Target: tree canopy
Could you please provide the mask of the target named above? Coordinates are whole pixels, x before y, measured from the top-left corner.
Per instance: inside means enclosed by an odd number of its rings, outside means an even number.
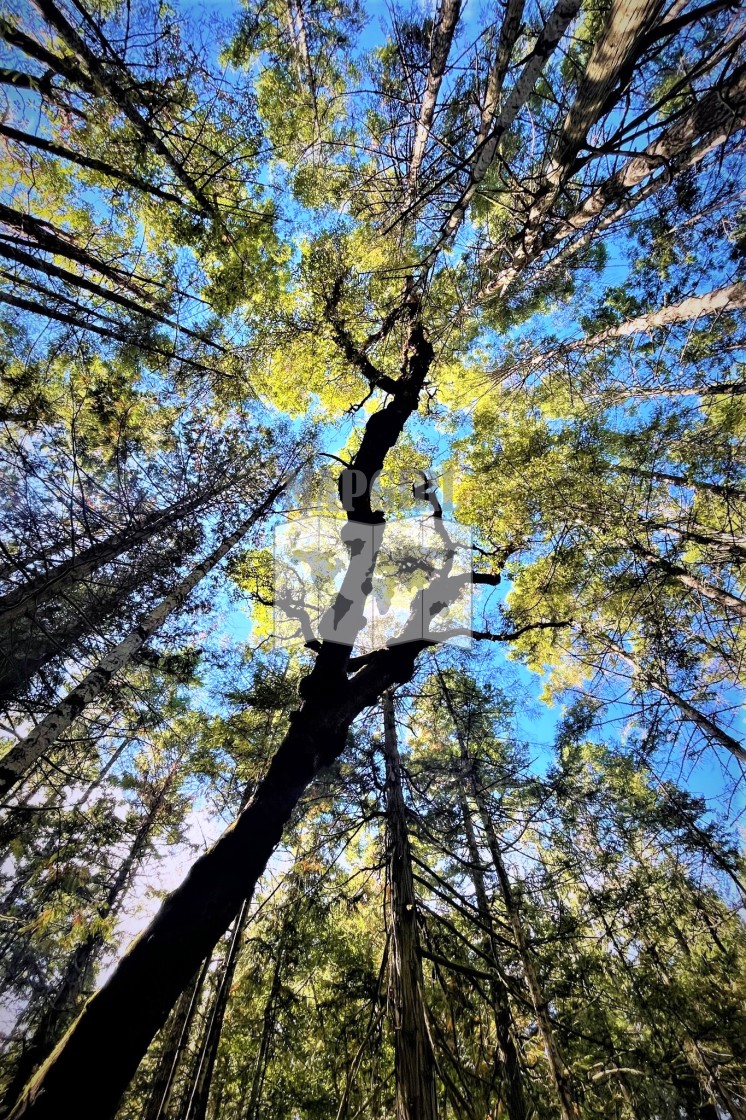
[[[357,1120],[593,1120],[745,1120],[746,878],[742,848],[746,735],[742,715],[746,605],[746,179],[746,26],[734,0],[503,0],[376,5],[356,0],[238,0],[200,9],[175,0],[10,0],[0,15],[0,477],[0,688],[2,1117],[44,1120],[72,1107],[81,1120]]]

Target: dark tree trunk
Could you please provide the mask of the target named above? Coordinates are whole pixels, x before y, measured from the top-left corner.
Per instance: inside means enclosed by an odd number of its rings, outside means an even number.
[[[209,955],[200,969],[182,994],[174,1010],[172,1026],[163,1042],[163,1048],[145,1109],[140,1120],[160,1120],[168,1114],[175,1095],[176,1082],[180,1066],[191,1036],[211,962]]]
[[[84,579],[114,559],[118,559],[137,546],[151,539],[154,534],[162,532],[204,508],[219,492],[219,488],[211,488],[203,493],[174,504],[164,509],[153,510],[101,541],[95,541],[44,571],[29,578],[0,597],[0,626],[5,627],[19,617],[33,615],[38,606],[52,598],[58,598],[68,588]]]
[[[389,1006],[394,1039],[396,1105],[396,1120],[438,1120],[434,1057],[428,1030],[424,997],[424,985],[410,844],[407,826],[397,739],[393,695],[388,691],[382,698],[384,729],[384,754],[386,775],[385,796],[388,884],[390,902],[389,929]]]
[[[193,1076],[193,1082],[183,1114],[185,1120],[205,1120],[214,1070],[229,997],[242,947],[243,935],[248,921],[249,903],[244,901],[234,926],[220,974]]]
[[[523,1090],[523,1081],[518,1050],[515,1042],[508,990],[500,977],[500,960],[477,836],[469,800],[473,779],[472,762],[451,694],[443,675],[438,671],[441,689],[459,744],[461,767],[459,790],[459,804],[463,821],[470,863],[469,875],[474,885],[481,925],[488,931],[484,938],[483,952],[495,962],[495,973],[489,983],[489,987],[504,1086],[505,1104],[509,1120],[526,1120],[529,1115]]]
[[[270,988],[265,1005],[262,1018],[262,1031],[245,1112],[244,1120],[261,1120],[261,1109],[262,1093],[271,1051],[271,1046],[274,1024],[275,1008],[280,990],[285,950],[285,938],[289,916],[284,925],[276,953]]]
[[[86,155],[44,138],[11,127],[5,124],[0,124],[0,135],[28,148],[35,148],[47,154],[56,156],[124,183],[154,197],[183,206],[185,201],[176,195],[144,180],[126,169],[117,167],[105,161]],[[42,80],[33,79],[35,86],[29,84],[26,88],[37,88]]]
[[[609,464],[609,469],[621,473],[627,474],[634,477],[654,481],[667,482],[681,487],[712,493],[727,500],[746,499],[746,490],[733,486],[694,479],[690,476],[659,470],[649,470],[639,467],[633,467],[622,464]]]
[[[152,1038],[163,1025],[179,995],[251,894],[281,836],[286,822],[312,779],[342,753],[352,721],[378,700],[388,688],[411,679],[418,654],[432,642],[419,638],[371,654],[348,681],[351,647],[323,641],[313,667],[301,683],[302,706],[291,715],[290,726],[267,771],[243,812],[211,849],[196,861],[183,884],[168,897],[147,929],[134,942],[103,986],[89,1002],[58,1048],[28,1086],[12,1117],[57,1118],[72,1098],[76,1100],[77,1120],[104,1120],[112,1115]],[[410,327],[401,374],[393,384],[389,402],[369,418],[352,465],[371,483],[415,410],[434,355],[433,347],[410,304]],[[352,501],[349,520],[383,528],[384,514],[372,508],[369,490]],[[346,578],[358,594],[370,578],[372,560],[353,549]],[[347,608],[341,591],[335,606]]]
[[[572,1078],[557,1040],[549,1011],[549,1003],[542,989],[525,929],[522,914],[505,866],[495,830],[483,793],[476,769],[472,765],[472,795],[477,806],[504,903],[521,963],[548,1063],[562,1120],[579,1120],[580,1113],[574,1096]]]

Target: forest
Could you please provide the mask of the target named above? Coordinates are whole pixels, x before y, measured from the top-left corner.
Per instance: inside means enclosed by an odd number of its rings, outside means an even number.
[[[746,12],[735,0],[3,0],[0,28],[0,1120],[610,1120],[746,1120],[746,272]]]

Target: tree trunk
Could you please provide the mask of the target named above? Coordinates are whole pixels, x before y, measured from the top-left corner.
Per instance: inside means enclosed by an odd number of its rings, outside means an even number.
[[[640,316],[561,348],[563,352],[572,349],[591,349],[602,345],[608,341],[641,333],[650,333],[657,328],[695,320],[702,316],[709,316],[730,308],[746,308],[746,282],[735,283],[697,296],[692,296],[680,302]]]
[[[106,277],[113,282],[129,290],[139,298],[147,298],[147,293],[137,285],[130,274],[93,256],[77,244],[73,235],[47,221],[0,203],[0,222],[22,233],[32,241],[23,244],[35,244],[40,249],[53,255],[65,257]]]
[[[556,348],[547,349],[525,361],[496,368],[489,375],[498,381],[517,372],[524,383],[534,371],[553,370],[558,363],[574,352],[592,351],[616,339],[640,333],[650,333],[658,327],[693,321],[700,317],[715,314],[728,308],[746,306],[746,283],[738,282],[733,284],[645,314],[589,336],[559,344]],[[714,385],[683,389],[674,387],[670,388],[639,390],[625,385],[622,390],[625,399],[629,396],[654,396],[664,394],[714,395],[731,392],[739,394],[746,392],[746,383],[733,381]],[[600,394],[615,391],[598,388]]]
[[[33,615],[19,617],[2,635],[0,642],[0,707],[4,708],[24,693],[35,676],[53,660],[63,669],[65,660],[71,658],[81,640],[105,636],[112,618],[122,618],[125,603],[137,592],[143,602],[149,602],[194,548],[188,525],[174,541],[162,541],[159,550],[144,551],[135,562],[118,565],[109,571],[104,570],[93,581],[81,581]]]
[[[151,569],[142,570],[134,565],[125,568],[117,583],[85,589],[86,595],[62,597],[63,613],[55,605],[48,618],[40,617],[18,620],[0,644],[0,710],[12,706],[25,691],[34,678],[52,661],[69,658],[80,640],[105,631],[105,626],[112,618],[121,614],[123,602],[146,583],[148,577],[157,574]],[[156,555],[148,559],[162,564],[163,558]]]
[[[318,102],[316,82],[313,64],[309,48],[305,17],[303,9],[303,0],[286,0],[287,6],[287,22],[297,66],[298,84],[302,87],[306,81],[311,95],[313,109],[314,127],[313,149],[316,154],[321,143],[321,130],[318,109]]]
[[[573,103],[564,121],[548,175],[549,180],[558,185],[565,180],[572,171],[573,161],[583,146],[590,130],[609,109],[607,102],[612,93],[621,94],[631,74],[631,69],[645,43],[645,35],[659,17],[664,5],[664,0],[612,0],[603,28],[594,44],[584,73],[579,82]]]
[[[526,223],[514,238],[523,248],[524,253],[530,256],[533,245],[539,238],[562,186],[572,175],[577,157],[591,128],[607,112],[609,95],[619,96],[631,75],[630,69],[644,45],[645,33],[658,17],[663,6],[663,0],[612,0],[604,26],[594,44],[584,73],[579,82],[574,101],[564,121],[550,165],[540,181],[538,195],[529,203]]]
[[[474,885],[480,922],[489,933],[485,935],[483,947],[486,956],[493,959],[496,974],[489,980],[489,986],[504,1085],[505,1104],[509,1120],[527,1120],[529,1114],[525,1099],[520,1061],[515,1041],[508,991],[500,976],[501,968],[480,852],[467,791],[472,791],[474,780],[472,763],[451,694],[441,671],[436,668],[441,690],[458,741],[460,754],[460,768],[458,790],[459,805],[464,827],[470,863],[469,875]]]
[[[632,157],[606,181],[597,186],[573,214],[558,221],[554,228],[547,228],[529,247],[523,248],[519,234],[510,246],[511,260],[483,288],[479,298],[486,299],[503,296],[529,264],[599,218],[608,206],[621,204],[626,211],[630,193],[662,167],[665,172],[656,179],[656,190],[668,184],[682,161],[686,163],[693,148],[699,147],[701,154],[723,144],[734,133],[746,125],[746,68],[742,67],[720,85],[703,96],[686,115],[678,119],[641,153]],[[491,256],[496,257],[503,249],[496,249]]]
[[[270,494],[254,513],[223,541],[219,547],[178,583],[173,592],[140,619],[135,628],[106,655],[45,717],[26,738],[12,747],[0,760],[0,793],[6,794],[57,741],[59,737],[74,721],[106,688],[114,675],[129,663],[132,659],[173,613],[181,607],[193,589],[225,556],[242,538],[254,523],[269,512],[274,501],[285,488],[285,483],[274,487]]]
[[[598,634],[597,637],[622,661],[649,687],[668,699],[684,716],[698,727],[709,741],[718,743],[724,747],[742,762],[746,762],[746,748],[711,718],[697,708],[668,685],[649,672],[645,670],[608,634]]]
[[[683,540],[707,547],[720,554],[720,558],[724,559],[723,554],[736,564],[746,561],[746,536],[737,534],[733,532],[722,532],[694,522],[687,523],[684,519],[681,523],[651,520],[645,523],[647,528],[654,531],[660,531],[673,534]]]
[[[246,808],[210,850],[194,863],[183,884],[166,899],[158,914],[128,950],[102,988],[91,999],[45,1066],[39,1071],[14,1110],[13,1119],[56,1120],[67,1101],[76,1099],[77,1120],[109,1120],[155,1033],[162,1027],[181,991],[250,896],[280,838],[286,822],[312,779],[342,753],[352,721],[377,701],[388,688],[411,679],[419,653],[431,643],[421,637],[374,652],[348,681],[351,646],[327,641],[321,643],[313,667],[300,684],[302,707],[291,715],[289,729]],[[393,384],[388,403],[369,417],[350,469],[360,469],[368,483],[376,477],[419,402],[420,394],[434,357],[434,349],[412,307],[402,372]],[[350,610],[343,591],[349,581],[358,597],[369,579],[376,559],[352,547],[347,573],[332,610]],[[372,509],[369,487],[349,503],[348,517],[353,526],[361,521],[383,533],[384,513]],[[365,622],[362,610],[358,628]]]
[[[144,180],[130,171],[115,166],[104,161],[81,153],[57,143],[12,127],[6,124],[0,124],[0,136],[29,148],[35,148],[47,154],[61,158],[85,168],[95,171],[109,178],[123,182],[132,187],[163,201],[171,202],[183,207],[185,200],[176,195]],[[35,79],[37,86],[42,79]]]
[[[432,128],[437,100],[460,11],[461,0],[441,0],[431,37],[429,66],[414,139],[408,174],[408,185],[410,194],[415,195],[420,170]]]
[[[117,79],[113,77],[109,68],[103,66],[80,37],[62,12],[52,0],[34,0],[35,7],[83,63],[91,77],[92,84],[96,92],[109,99],[127,118],[154,152],[162,158],[176,177],[194,198],[205,215],[218,217],[215,206],[145,118],[129,90],[123,87]]]
[[[70,58],[54,54],[20,29],[11,24],[8,20],[0,17],[0,35],[9,45],[18,48],[29,57],[33,58],[54,73],[71,81],[87,92],[93,92],[92,83],[89,76]]]
[[[261,1120],[261,1105],[263,1088],[271,1051],[271,1044],[274,1028],[274,1020],[275,1008],[281,985],[287,931],[292,920],[292,916],[289,910],[283,925],[277,949],[270,988],[262,1015],[262,1031],[251,1083],[248,1102],[243,1120]]]
[[[504,134],[513,123],[519,111],[529,98],[544,67],[580,8],[580,0],[558,0],[537,39],[520,74],[495,119],[489,133],[475,150],[472,157],[468,184],[443,225],[438,245],[455,235],[479,186],[493,162]]]
[[[524,927],[519,905],[504,864],[492,821],[485,803],[478,775],[472,765],[472,795],[477,806],[487,843],[497,876],[504,905],[508,916],[548,1062],[561,1115],[564,1120],[579,1120],[580,1114],[573,1094],[571,1074],[566,1064],[556,1037],[549,1012],[549,1004],[542,990],[534,964],[530,947]]]
[[[25,1048],[4,1095],[2,1110],[3,1114],[10,1110],[33,1072],[48,1056],[76,1011],[92,979],[95,966],[106,944],[104,932],[97,931],[86,938],[73,952],[53,1000],[44,1010],[29,1043]],[[114,880],[98,913],[100,918],[112,917],[119,910],[130,887],[136,870],[143,858],[167,796],[177,774],[178,761],[172,768],[136,833],[127,855],[120,865]]]
[[[161,1044],[158,1062],[154,1071],[146,1104],[140,1120],[160,1120],[164,1112],[164,1105],[170,1089],[176,1069],[178,1058],[184,1048],[182,1044],[191,1022],[190,1014],[196,1005],[206,973],[206,965],[210,962],[206,962],[202,969],[196,975],[180,997],[167,1023]]]
[[[173,1027],[164,1041],[164,1046],[148,1100],[141,1120],[161,1120],[168,1115],[175,1093],[176,1077],[194,1025],[211,960],[209,955],[180,998],[175,1011]]]
[[[733,1096],[723,1083],[716,1069],[706,1056],[700,1043],[694,1035],[681,1015],[675,1014],[683,1031],[683,1053],[700,1087],[705,1100],[709,1098],[717,1109],[733,1120],[746,1120],[746,1111]],[[668,989],[672,984],[671,977],[661,958],[656,946],[646,940],[646,949],[658,968],[663,986]]]
[[[42,294],[42,301],[30,300],[15,295],[5,290],[0,290],[0,302],[83,331],[91,332],[101,337],[129,345],[133,343],[132,332],[119,328],[114,320],[104,320],[109,325],[101,325],[85,318],[87,309],[66,298],[41,287],[25,281],[26,286],[35,288]],[[139,344],[144,351],[161,356],[170,361],[175,360],[201,373],[213,372],[205,364],[177,352],[176,348],[167,350],[146,339],[140,339]],[[72,304],[72,309],[77,315],[51,305],[52,300]],[[6,273],[6,278],[16,285],[18,278]]]
[[[493,127],[496,116],[499,110],[499,104],[512,53],[521,31],[521,24],[526,0],[506,0],[505,12],[500,24],[499,38],[494,61],[488,73],[484,97],[480,115],[480,125],[477,137],[477,148],[485,143]]]
[[[434,1058],[428,1030],[424,998],[424,985],[418,928],[417,908],[398,750],[393,695],[388,691],[382,698],[384,729],[384,753],[386,776],[385,794],[388,880],[390,905],[389,1004],[394,1040],[396,1103],[396,1120],[437,1120],[437,1105]]]
[[[737,487],[694,479],[690,476],[657,470],[649,470],[639,467],[634,467],[622,464],[608,464],[608,470],[652,481],[667,482],[677,486],[707,493],[712,493],[727,500],[746,499],[746,490]]]
[[[221,971],[204,1036],[201,1044],[190,1093],[183,1112],[183,1120],[205,1120],[214,1070],[226,1011],[239,958],[242,950],[243,938],[249,915],[249,902],[244,901],[235,923]]]
[[[91,280],[81,273],[71,272],[42,257],[36,256],[0,238],[0,255],[10,261],[24,266],[42,274],[49,279],[57,279],[74,288],[82,289],[98,298],[121,307],[135,315],[143,317],[170,328],[177,334],[182,334],[224,353],[225,348],[201,334],[173,321],[166,315],[151,307],[152,297],[144,294],[139,302],[117,291]]]
[[[702,597],[715,602],[726,610],[731,612],[741,618],[746,618],[746,602],[733,594],[706,582],[694,576],[684,567],[661,556],[656,552],[633,543],[633,551],[644,559],[655,569],[660,571],[668,578],[673,580]]]
[[[150,511],[134,523],[118,530],[102,541],[96,541],[45,571],[28,579],[0,597],[0,626],[5,627],[20,616],[32,614],[38,605],[54,597],[59,597],[66,589],[90,575],[114,559],[119,559],[138,545],[148,541],[154,534],[162,532],[203,508],[222,491],[223,487],[212,487],[202,493],[164,508]]]

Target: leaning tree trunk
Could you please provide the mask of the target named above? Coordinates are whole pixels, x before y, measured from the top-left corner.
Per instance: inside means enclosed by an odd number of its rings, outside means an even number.
[[[97,586],[80,585],[56,603],[49,604],[48,612],[18,619],[3,636],[0,645],[0,709],[5,709],[21,699],[34,680],[51,663],[70,658],[78,642],[104,631],[112,618],[121,614],[123,602],[136,591],[143,588],[151,578],[162,575],[167,564],[170,570],[184,559],[186,547],[183,541],[179,550],[173,548],[160,554],[150,553],[140,565],[128,564],[123,574],[109,580],[104,574]]]
[[[5,1091],[2,1108],[3,1114],[11,1108],[34,1070],[46,1059],[76,1011],[91,980],[97,962],[106,944],[106,937],[100,930],[89,935],[73,952],[53,999],[44,1011]],[[99,918],[111,917],[119,910],[131,885],[134,873],[144,857],[151,837],[178,771],[178,762],[171,769],[136,833],[128,853],[120,865],[99,912]]]
[[[649,549],[633,544],[632,550],[648,562],[652,568],[663,573],[665,577],[680,584],[700,596],[716,603],[725,610],[731,612],[740,618],[746,619],[746,601],[731,593],[694,576],[684,567],[663,557]]]
[[[494,828],[475,767],[471,765],[472,795],[477,806],[513,935],[548,1062],[560,1112],[563,1120],[578,1120],[580,1114],[574,1098],[571,1075],[556,1037],[549,1012],[549,1006],[540,984],[518,902],[508,875]]]
[[[647,686],[663,696],[682,713],[685,718],[696,726],[711,743],[717,743],[723,746],[741,762],[746,764],[746,748],[710,716],[700,710],[666,683],[646,670],[608,634],[598,635],[618,659],[626,664],[632,671]]]
[[[351,645],[325,641],[320,644],[314,665],[300,684],[302,706],[292,714],[288,731],[246,808],[207,853],[195,862],[183,884],[166,899],[157,915],[131,946],[101,989],[90,999],[62,1042],[25,1090],[12,1119],[55,1120],[74,1098],[77,1120],[103,1120],[112,1116],[151,1040],[165,1022],[177,998],[252,893],[294,809],[312,779],[342,753],[352,721],[393,686],[411,680],[419,653],[433,643],[429,639],[417,637],[371,654],[349,680]],[[369,417],[350,469],[360,470],[367,481],[376,477],[417,405],[435,353],[414,307],[410,306],[410,324],[401,373],[389,386],[388,403]],[[358,630],[366,622],[359,595],[370,579],[385,521],[384,513],[372,509],[370,491],[352,498],[348,512],[351,547],[347,572],[331,611],[350,609],[350,598],[359,604]],[[421,636],[425,619],[420,617],[417,633]]]
[[[51,598],[57,598],[74,584],[78,583],[111,561],[117,559],[137,546],[150,540],[154,534],[162,532],[198,511],[219,494],[222,488],[212,487],[196,496],[147,513],[140,521],[116,531],[104,540],[97,541],[47,570],[25,581],[0,597],[0,626],[5,627],[17,618],[25,615],[32,616],[40,605]]]
[[[565,32],[578,13],[581,0],[557,0],[510,91],[492,122],[489,133],[480,141],[472,154],[467,183],[465,187],[441,229],[441,241],[451,238],[456,234],[479,187],[496,158],[501,140],[513,123],[521,109],[529,99],[546,64],[555,51]]]
[[[504,1081],[505,1104],[509,1120],[527,1120],[529,1114],[523,1090],[523,1082],[519,1056],[515,1041],[508,991],[500,976],[500,962],[480,851],[469,799],[469,793],[473,779],[472,762],[450,691],[441,672],[437,669],[441,690],[458,741],[460,754],[460,769],[458,779],[458,798],[470,860],[469,875],[474,885],[480,921],[486,932],[483,947],[486,958],[494,961],[495,971],[489,982],[489,987],[502,1073]]]
[[[547,169],[542,176],[538,191],[534,188],[522,202],[527,214],[526,221],[514,238],[530,256],[532,246],[539,238],[556,203],[561,187],[567,183],[577,166],[576,161],[592,128],[608,111],[616,89],[623,89],[645,44],[645,34],[660,16],[664,0],[612,0],[607,12],[605,23],[593,46],[584,73],[579,81],[574,100],[564,120]]]
[[[608,464],[607,469],[641,479],[652,481],[659,481],[705,493],[712,493],[728,501],[741,499],[746,499],[746,490],[732,486],[694,479],[689,476],[658,470],[652,470],[621,464]]]
[[[682,1052],[700,1087],[705,1100],[709,1099],[717,1108],[718,1114],[728,1116],[733,1120],[746,1120],[746,1109],[734,1097],[720,1076],[716,1064],[709,1059],[705,1053],[701,1042],[681,1015],[675,1013],[683,1033]],[[645,948],[658,969],[663,987],[667,990],[674,986],[667,968],[663,962],[656,946],[645,938]]]
[[[111,179],[119,180],[140,191],[166,202],[172,202],[180,206],[184,206],[184,200],[177,195],[165,190],[133,173],[130,169],[120,168],[110,163],[33,134],[2,124],[0,128],[0,135],[27,148],[35,148],[49,155],[56,156],[103,175]]]
[[[205,194],[175,154],[163,140],[128,89],[117,80],[113,71],[102,64],[79,35],[53,0],[35,0],[35,5],[41,14],[85,67],[90,77],[90,82],[95,92],[111,101],[131,123],[142,138],[166,163],[174,175],[190,193],[206,216],[219,218],[216,206]]]
[[[385,791],[387,861],[390,908],[389,978],[389,1006],[394,1038],[396,1107],[396,1120],[437,1120],[437,1103],[434,1058],[428,1030],[424,998],[424,983],[418,929],[418,916],[397,740],[393,696],[387,691],[382,699],[386,780]]]
[[[172,1015],[169,1029],[163,1041],[162,1048],[148,1098],[141,1120],[159,1120],[168,1115],[175,1095],[176,1082],[182,1060],[187,1048],[199,1007],[211,960],[208,956],[179,999]]]
[[[741,67],[721,84],[710,90],[684,115],[673,114],[673,123],[666,129],[641,153],[634,155],[606,180],[593,189],[592,193],[568,216],[559,218],[553,226],[548,224],[539,236],[533,239],[530,247],[523,247],[520,230],[508,245],[509,262],[483,286],[480,299],[502,297],[527,267],[542,255],[598,220],[609,206],[618,207],[636,196],[631,193],[663,167],[663,173],[653,180],[655,186],[649,193],[667,186],[695,147],[702,143],[705,150],[719,146],[746,124],[746,68]],[[493,258],[502,253],[500,248],[490,254]]]
[[[222,966],[204,1035],[199,1051],[190,1091],[183,1113],[183,1120],[205,1120],[213,1075],[229,997],[242,947],[244,934],[249,917],[249,902],[245,901],[235,922]]]
[[[408,186],[411,194],[415,195],[420,171],[432,129],[438,95],[444,74],[461,6],[461,0],[441,0],[436,21],[431,34],[430,56],[425,88],[423,93],[408,172]]]
[[[274,1031],[274,1013],[282,982],[282,968],[284,963],[286,924],[283,929],[277,949],[270,988],[263,1011],[261,1035],[246,1105],[244,1120],[260,1120],[262,1093],[271,1051],[271,1044]]]
[[[172,593],[141,618],[135,628],[106,655],[45,717],[26,738],[18,743],[0,759],[0,794],[6,794],[57,741],[59,737],[73,722],[106,688],[114,675],[128,664],[173,613],[181,607],[193,589],[225,556],[243,537],[252,525],[267,513],[278,496],[285,488],[285,484],[278,484],[258,509],[231,534],[204,560],[177,584]]]

